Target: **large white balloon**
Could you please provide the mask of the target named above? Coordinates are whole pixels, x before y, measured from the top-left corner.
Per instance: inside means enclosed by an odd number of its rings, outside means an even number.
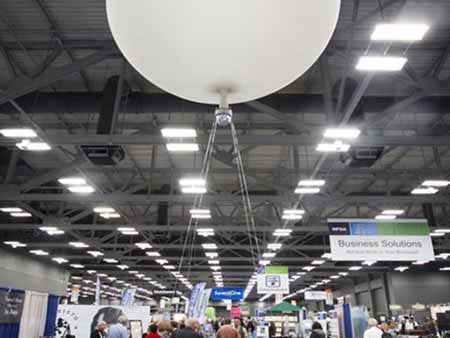
[[[253,100],[270,94],[284,87],[299,77],[317,60],[332,36],[339,14],[340,0],[106,0],[108,20],[114,37],[120,49],[131,65],[151,82],[168,92],[188,100],[204,103],[216,104],[220,101],[219,90],[229,90],[228,103],[237,103]]]

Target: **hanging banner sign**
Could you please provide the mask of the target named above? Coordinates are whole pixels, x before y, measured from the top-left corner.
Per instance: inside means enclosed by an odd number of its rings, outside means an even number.
[[[5,290],[0,290],[0,324],[8,324],[19,323],[21,318],[23,307],[24,302],[25,294],[24,292],[20,292]]]
[[[328,293],[324,291],[306,291],[304,294],[305,301],[306,300],[315,300],[313,301],[320,300],[327,300],[327,295]]]
[[[328,223],[330,234],[330,243],[332,260],[351,261],[364,261],[368,260],[383,261],[407,261],[426,260],[431,261],[435,259],[431,238],[429,234],[429,228],[426,219],[410,219],[388,220],[384,221],[369,219],[328,219]]]
[[[191,295],[187,309],[187,313],[186,313],[188,318],[193,318],[194,316],[195,308],[198,307],[198,302],[200,298],[201,294],[204,289],[206,285],[206,283],[199,283],[194,286],[192,290]]]
[[[240,300],[243,298],[244,290],[243,288],[233,288],[229,287],[227,288],[214,288],[212,289],[211,298],[212,300],[217,301],[228,299],[231,300]]]
[[[257,294],[289,294],[289,281],[288,266],[266,266],[260,272],[257,276]]]

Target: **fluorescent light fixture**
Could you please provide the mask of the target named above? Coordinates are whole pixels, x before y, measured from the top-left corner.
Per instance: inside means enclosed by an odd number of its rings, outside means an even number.
[[[192,214],[191,217],[193,219],[210,219],[211,217],[211,215],[209,214]]]
[[[179,182],[180,186],[184,187],[191,186],[206,186],[206,182],[205,179],[199,178],[182,178],[184,179],[180,179]]]
[[[297,272],[296,275],[301,276],[303,276],[307,274],[308,273],[304,272],[300,271],[301,272]]]
[[[424,265],[430,262],[427,260],[419,260],[414,262],[411,264],[416,265]]]
[[[338,275],[333,275],[328,278],[332,279],[338,279],[342,276]]]
[[[32,217],[31,213],[25,212],[13,212],[15,213],[11,213],[9,214],[13,217]]]
[[[445,235],[445,233],[432,232],[431,234],[430,232],[430,236],[433,237],[441,237]]]
[[[315,269],[317,267],[313,266],[304,266],[306,267],[302,267],[302,270],[308,271],[309,272]]]
[[[195,152],[199,151],[199,145],[195,143],[167,143],[166,146],[168,151],[171,152]]]
[[[271,250],[277,250],[281,249],[282,245],[281,243],[269,243],[267,246],[268,249]]]
[[[396,271],[403,272],[409,269],[409,267],[407,266],[398,266],[400,267],[396,267],[394,270]]]
[[[69,245],[74,247],[77,248],[86,248],[90,246],[82,242],[69,242]]]
[[[159,257],[160,255],[160,253],[155,251],[147,251],[146,254],[147,256],[154,257]]]
[[[96,213],[101,213],[99,214],[108,213],[115,213],[115,209],[111,207],[103,206],[98,206],[100,207],[96,207],[92,210]]]
[[[431,187],[445,187],[449,185],[450,185],[450,181],[446,180],[427,180],[422,183],[422,186]]]
[[[130,268],[129,267],[128,265],[122,265],[124,264],[120,265],[117,265],[115,266],[121,270],[125,270]]]
[[[402,215],[404,212],[404,210],[398,209],[387,209],[382,211],[382,215]]]
[[[276,254],[272,252],[265,252],[267,253],[263,253],[262,257],[265,258],[272,258],[276,256]]]
[[[35,131],[29,128],[3,128],[5,129],[0,129],[0,135],[1,133],[4,137],[11,138],[32,138],[37,137],[37,135]]]
[[[136,277],[140,279],[143,279],[145,276],[145,274],[136,274]]]
[[[271,264],[271,261],[269,260],[260,260],[259,263],[259,265],[265,265],[263,266]]]
[[[450,267],[443,267],[438,269],[441,271],[450,271]]]
[[[314,260],[310,263],[313,265],[321,265],[325,263],[325,261],[323,260]]]
[[[375,216],[375,219],[378,220],[391,220],[396,219],[397,216],[395,215],[382,214]]]
[[[30,250],[29,252],[35,255],[42,256],[47,256],[50,254],[46,251],[40,250]]]
[[[427,195],[434,194],[438,192],[438,189],[436,189],[432,187],[428,187],[424,188],[420,187],[418,188],[416,188],[411,191],[411,194],[418,195]]]
[[[118,263],[119,261],[113,258],[104,258],[103,261],[106,261],[104,262],[112,264],[114,263]]]
[[[163,269],[164,268],[168,270],[174,270],[175,268],[175,266],[171,265],[163,265]]]
[[[103,278],[108,277],[108,275],[104,273],[98,273],[97,275],[98,277],[102,277]]]
[[[339,272],[338,274],[341,276],[347,276],[348,274],[348,272]]]
[[[118,230],[118,231],[122,233],[136,232],[136,229],[133,227],[120,227],[116,229]]]
[[[383,23],[376,26],[374,31],[371,36],[371,40],[376,41],[418,41],[422,40],[424,36],[427,32],[429,30],[429,26],[424,24],[400,23],[385,24]]]
[[[292,229],[276,229],[273,234],[274,236],[279,237],[287,237],[291,235],[292,231]]]
[[[140,243],[135,243],[136,246],[143,250],[150,249],[152,248],[152,245],[148,243],[144,242],[138,242]]]
[[[450,233],[450,229],[435,229],[435,232],[438,233]]]
[[[383,56],[361,56],[356,67],[357,70],[368,71],[400,71],[407,62],[407,58],[403,57]]]
[[[69,185],[68,190],[73,193],[86,194],[92,193],[96,190],[94,188],[88,185],[85,185],[81,186],[70,186]]]
[[[71,186],[83,186],[87,184],[85,179],[80,177],[64,177],[66,178],[62,178],[58,179],[58,182],[64,185]]]
[[[359,129],[353,128],[329,128],[324,132],[324,136],[325,138],[338,139],[355,139],[359,136],[361,132]]]
[[[51,148],[47,143],[43,142],[33,142],[27,139],[23,139],[20,143],[16,143],[16,146],[20,149],[26,151],[46,151],[51,149]]]
[[[139,232],[135,230],[130,230],[132,231],[125,231],[121,232],[123,236],[124,235],[138,235],[139,233]]]
[[[325,180],[300,180],[298,184],[298,186],[305,187],[320,187],[326,184]]]
[[[87,270],[87,273],[90,274],[95,274],[96,272],[96,270]]]
[[[71,264],[69,265],[73,268],[79,269],[83,269],[84,267],[84,265],[80,264]]]
[[[331,259],[332,258],[332,254],[330,253],[325,253],[321,255],[321,257],[327,259]]]
[[[442,253],[436,256],[438,258],[445,259],[443,260],[448,259],[449,256],[450,258],[450,253]]]
[[[197,134],[195,129],[185,128],[165,128],[161,129],[162,136],[168,138],[194,138],[198,135]]]
[[[190,214],[199,214],[208,215],[210,214],[210,210],[208,209],[190,209]]]
[[[114,282],[114,281],[118,279],[115,277],[108,277],[107,279],[110,281]]]
[[[64,231],[59,229],[57,227],[45,226],[44,226],[39,228],[42,231],[47,232],[47,234],[52,235],[59,235],[64,234]]]
[[[301,220],[303,216],[301,215],[287,214],[283,214],[281,218],[285,220]]]
[[[197,233],[201,236],[205,237],[212,236],[215,234],[214,231],[214,229],[210,228],[199,228],[201,229],[197,229]]]
[[[168,260],[164,259],[157,259],[154,261],[161,265],[169,263],[168,262]]]
[[[319,144],[316,148],[316,151],[321,152],[346,152],[350,149],[350,145],[342,142],[341,140],[336,140],[333,142],[323,142]]]
[[[206,251],[205,256],[209,258],[214,258],[218,257],[218,253],[216,252],[207,252]]]
[[[0,208],[1,211],[7,213],[18,213],[23,212],[23,209],[16,207],[6,207],[4,208]]]
[[[371,266],[377,263],[377,261],[366,261],[362,262],[362,265]]]
[[[100,213],[100,217],[105,218],[103,219],[119,218],[120,218],[120,214],[116,213]]]
[[[131,274],[135,275],[139,273],[139,271],[135,270],[131,270],[127,272],[130,274]]]
[[[87,251],[87,253],[94,257],[104,256],[104,253],[103,253],[99,251]]]
[[[205,187],[195,186],[186,187],[188,186],[181,188],[182,193],[189,194],[203,194],[207,191]]]
[[[51,259],[59,264],[67,263],[68,261],[67,259],[60,257],[55,257]]]
[[[295,189],[295,194],[316,194],[320,192],[320,188],[318,187],[299,187]]]
[[[283,214],[290,215],[303,215],[305,212],[305,210],[299,209],[284,209],[283,212]]]
[[[212,265],[216,265],[220,264],[220,261],[218,260],[208,260],[208,264]]]
[[[214,243],[206,243],[202,244],[202,247],[206,250],[215,250],[217,249],[217,245]]]
[[[210,269],[215,271],[220,270],[221,270],[221,267],[219,266],[210,266]]]
[[[362,269],[362,267],[360,266],[351,266],[350,268],[349,266],[349,271],[358,271]]]

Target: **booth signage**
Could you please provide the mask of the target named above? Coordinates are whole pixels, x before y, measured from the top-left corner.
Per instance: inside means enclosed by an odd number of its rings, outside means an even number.
[[[328,294],[327,292],[323,291],[306,291],[304,294],[305,301],[306,300],[327,300]]]
[[[0,290],[0,324],[6,324],[19,323],[21,318],[23,307],[24,302],[25,294],[24,292],[20,292],[5,290]]]
[[[431,261],[435,259],[431,238],[429,234],[429,228],[426,220],[422,219],[401,219],[393,221],[382,221],[370,219],[328,219],[328,223],[330,234],[330,243],[332,258],[334,260],[349,261],[364,261],[368,260],[387,261],[406,261],[427,260]]]
[[[243,298],[244,290],[243,288],[233,288],[229,287],[227,288],[214,288],[212,289],[211,298],[212,300],[217,301],[228,299],[231,300],[240,300]]]
[[[288,266],[265,266],[263,270],[257,275],[257,294],[267,294],[269,293],[274,294],[289,294],[289,281]]]

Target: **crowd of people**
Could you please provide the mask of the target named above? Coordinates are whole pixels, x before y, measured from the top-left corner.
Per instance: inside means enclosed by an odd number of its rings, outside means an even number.
[[[426,318],[423,325],[419,325],[413,316],[400,318],[398,322],[392,320],[388,320],[384,322],[379,323],[375,318],[370,318],[368,321],[368,328],[364,334],[364,338],[394,338],[400,335],[411,334],[414,330],[418,330],[423,332],[427,335],[434,335],[437,333],[436,326],[434,322],[431,318]]]

